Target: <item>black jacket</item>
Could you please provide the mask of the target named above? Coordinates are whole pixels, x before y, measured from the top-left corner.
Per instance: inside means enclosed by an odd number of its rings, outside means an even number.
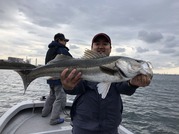
[[[48,50],[46,54],[45,63],[46,64],[50,61],[54,59],[55,58],[57,54],[62,54],[67,55],[72,57],[72,55],[68,52],[69,50],[66,46],[59,43],[55,41],[52,41],[48,46],[49,49]]]
[[[45,63],[46,64],[50,61],[54,59],[56,56],[56,55],[60,54],[67,55],[72,57],[72,55],[68,52],[69,50],[66,46],[55,41],[52,41],[48,46],[49,49],[48,50],[46,54]],[[47,79],[47,83],[51,85],[51,86],[56,85],[60,85],[61,83],[59,79],[57,80],[53,80],[49,79],[48,81]]]
[[[77,132],[80,132],[81,130],[85,131],[86,129],[86,134],[89,130],[91,131],[95,134],[99,132],[110,131],[114,130],[115,131],[120,124],[122,120],[123,103],[120,95],[123,94],[127,95],[131,95],[136,91],[136,87],[129,86],[127,82],[113,83],[111,85],[108,93],[105,99],[102,99],[100,94],[98,93],[97,88],[97,84],[99,84],[95,82],[83,81],[83,80],[73,89],[75,90],[65,90],[66,93],[69,94],[75,95],[76,94],[77,96],[73,104],[71,111],[71,116],[73,123],[74,127],[78,128]]]

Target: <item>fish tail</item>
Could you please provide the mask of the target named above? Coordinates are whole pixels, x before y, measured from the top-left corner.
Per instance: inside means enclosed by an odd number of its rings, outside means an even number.
[[[24,88],[24,95],[26,91],[26,90],[29,85],[33,80],[34,79],[30,79],[29,75],[32,70],[21,70],[19,71],[20,70],[16,71],[21,77],[23,82]]]

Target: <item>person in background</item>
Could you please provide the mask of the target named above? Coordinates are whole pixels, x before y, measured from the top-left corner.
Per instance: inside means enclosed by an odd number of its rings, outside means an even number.
[[[67,67],[60,75],[63,88],[67,94],[77,95],[73,103],[71,111],[71,118],[73,126],[72,133],[75,134],[118,134],[118,127],[122,120],[123,103],[120,95],[123,94],[127,95],[131,95],[135,92],[138,87],[144,87],[150,85],[150,78],[145,75],[139,75],[128,81],[115,83],[111,84],[109,91],[106,97],[103,99],[97,90],[97,82],[92,82],[81,79],[81,73],[74,69],[67,75],[68,69]],[[99,33],[93,37],[92,41],[91,50],[96,52],[105,54],[105,55],[109,56],[111,52],[111,39],[107,34],[103,33]]]
[[[42,110],[42,117],[44,117],[48,116],[51,111],[50,124],[50,125],[54,125],[59,124],[64,122],[64,119],[59,117],[61,112],[64,108],[66,104],[66,95],[62,87],[60,79],[55,78],[51,78],[47,80],[47,84],[48,83],[50,87],[50,91],[49,95],[46,100],[46,101]],[[51,42],[48,46],[49,49],[48,50],[46,54],[45,63],[46,64],[50,61],[54,59],[56,56],[56,55],[60,54],[67,55],[72,57],[73,56],[69,53],[69,49],[66,47],[66,43],[70,40],[65,38],[64,34],[60,33],[57,33],[54,37],[54,41]]]

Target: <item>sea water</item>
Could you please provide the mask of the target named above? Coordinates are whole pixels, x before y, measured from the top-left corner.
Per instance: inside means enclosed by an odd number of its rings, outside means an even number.
[[[159,75],[155,74],[151,83],[150,86],[143,88],[138,88],[135,93],[131,96],[121,95],[123,100],[124,109],[123,110],[123,118],[122,125],[135,134],[179,134],[179,75]],[[46,96],[49,92],[49,88],[46,82],[46,78],[39,78],[33,81],[28,88],[25,94],[24,93],[23,85],[22,81],[20,77],[15,71],[7,70],[0,70],[0,116],[11,107],[18,103],[22,101],[29,100],[39,100],[42,96]]]

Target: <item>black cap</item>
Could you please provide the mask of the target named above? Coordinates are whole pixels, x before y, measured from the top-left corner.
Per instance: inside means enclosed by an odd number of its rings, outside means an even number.
[[[66,39],[64,35],[65,34],[59,33],[57,33],[54,37],[55,42],[56,41],[60,39],[65,41],[68,42],[69,40],[70,39]]]
[[[92,40],[92,44],[98,40],[100,38],[105,38],[107,42],[109,42],[111,46],[111,39],[110,38],[107,34],[103,33],[99,33],[95,35]]]

